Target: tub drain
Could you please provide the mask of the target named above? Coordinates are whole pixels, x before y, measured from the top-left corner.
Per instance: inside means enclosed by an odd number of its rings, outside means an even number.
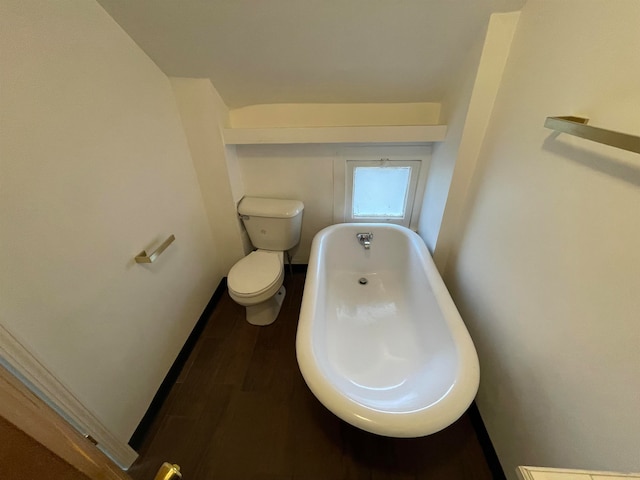
[[[368,283],[368,279],[364,277],[362,277],[357,281],[362,285],[366,285]]]

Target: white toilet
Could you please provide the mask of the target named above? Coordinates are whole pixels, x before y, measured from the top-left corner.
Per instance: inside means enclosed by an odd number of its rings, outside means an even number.
[[[253,245],[257,249],[237,262],[231,269],[228,275],[227,283],[230,296],[237,303],[246,307],[246,317],[248,322],[254,325],[268,325],[274,322],[279,312],[286,293],[283,285],[284,275],[284,253],[299,243],[304,206],[301,201],[250,197],[244,197],[238,205],[238,210]]]

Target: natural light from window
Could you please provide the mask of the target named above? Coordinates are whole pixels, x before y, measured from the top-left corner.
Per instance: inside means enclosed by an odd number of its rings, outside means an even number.
[[[334,193],[338,193],[334,199],[334,212],[336,223],[341,221],[359,223],[388,223],[413,228],[417,225],[417,216],[420,211],[420,205],[416,206],[416,202],[421,203],[426,179],[426,168],[423,168],[423,158],[428,159],[429,152],[418,151],[417,149],[405,147],[394,147],[393,151],[376,151],[370,155],[389,153],[393,153],[395,158],[380,158],[375,160],[366,158],[348,158],[334,161]],[[416,191],[419,191],[419,197],[416,201]]]
[[[403,218],[405,215],[407,194],[409,189],[411,174],[411,166],[401,167],[355,167],[353,174],[353,194],[352,213],[353,217],[368,217]]]

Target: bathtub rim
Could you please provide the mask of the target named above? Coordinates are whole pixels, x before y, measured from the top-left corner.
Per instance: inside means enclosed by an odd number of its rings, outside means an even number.
[[[327,227],[317,233],[313,240],[305,284],[296,340],[296,354],[300,370],[307,385],[319,401],[327,408],[346,422],[371,433],[392,437],[407,438],[425,436],[441,430],[452,424],[468,409],[475,397],[479,384],[479,364],[475,347],[466,327],[421,237],[409,229],[398,225],[373,223],[342,223]],[[416,248],[428,281],[441,310],[448,329],[453,338],[459,367],[448,391],[438,400],[430,405],[410,411],[384,411],[367,406],[349,397],[336,388],[318,365],[316,350],[312,342],[313,317],[318,299],[314,292],[320,279],[323,243],[334,231],[345,228],[361,230],[389,229],[399,231],[410,240],[411,248]]]

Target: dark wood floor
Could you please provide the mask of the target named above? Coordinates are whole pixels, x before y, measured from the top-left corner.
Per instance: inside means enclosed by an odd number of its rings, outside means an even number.
[[[161,463],[167,461],[180,464],[185,480],[277,480],[281,479],[328,480],[359,479],[402,479],[483,480],[492,478],[468,415],[440,433],[418,439],[390,439],[363,432],[340,420],[322,406],[307,388],[297,366],[295,354],[295,336],[305,273],[295,273],[284,280],[287,293],[279,319],[269,327],[253,327],[244,320],[244,311],[225,294],[213,313],[178,379],[150,428],[139,451],[141,457],[129,471],[135,480],[152,480]]]

